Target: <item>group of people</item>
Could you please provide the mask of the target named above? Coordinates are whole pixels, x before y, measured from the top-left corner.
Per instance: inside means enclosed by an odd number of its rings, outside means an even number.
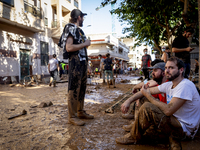
[[[142,142],[143,136],[150,127],[153,127],[155,132],[162,133],[169,138],[170,145],[171,149],[181,149],[180,140],[187,139],[193,139],[198,130],[200,121],[200,96],[194,84],[186,78],[188,74],[189,62],[190,59],[183,61],[179,58],[188,56],[188,52],[192,50],[187,43],[184,47],[178,46],[179,40],[174,40],[172,51],[177,53],[176,57],[171,57],[165,61],[156,61],[151,62],[151,58],[146,54],[146,50],[144,50],[146,56],[143,57],[143,62],[142,66],[144,71],[149,69],[153,70],[152,74],[153,78],[146,83],[143,82],[133,87],[133,95],[120,106],[125,119],[128,114],[129,109],[133,109],[134,115],[132,115],[134,119],[132,123],[127,126],[123,126],[123,129],[129,133],[122,137],[116,138],[116,143],[121,144],[136,144]],[[64,32],[65,33],[61,40],[63,46],[63,50],[69,52],[69,71],[68,94],[68,122],[74,125],[82,126],[86,123],[81,119],[93,119],[94,116],[86,113],[84,109],[84,100],[86,88],[87,76],[87,65],[88,61],[87,56],[87,48],[91,43],[86,37],[83,31],[79,27],[83,27],[83,21],[86,14],[77,9],[73,9],[70,15],[71,16],[70,23],[66,24]],[[101,62],[104,67],[104,73],[111,76],[113,70],[112,67],[112,59],[110,58],[110,54],[106,54],[106,59]],[[186,37],[185,33],[182,38],[185,39],[189,35],[186,31]],[[129,106],[134,103],[134,108]],[[57,71],[52,72],[50,68],[51,75]],[[149,67],[151,63],[153,67]],[[54,65],[58,67],[57,63]],[[149,78],[147,74],[145,77]],[[184,54],[180,53],[184,52]]]

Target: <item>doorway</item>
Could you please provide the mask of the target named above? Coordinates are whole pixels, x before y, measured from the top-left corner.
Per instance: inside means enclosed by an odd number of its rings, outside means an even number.
[[[23,80],[25,76],[26,76],[30,75],[29,64],[29,57],[30,51],[28,50],[20,50],[20,66],[21,80]]]

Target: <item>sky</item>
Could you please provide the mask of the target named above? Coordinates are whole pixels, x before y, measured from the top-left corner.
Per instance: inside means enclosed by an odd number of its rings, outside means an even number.
[[[84,20],[82,28],[86,35],[87,37],[87,34],[107,33],[112,33],[112,17],[109,11],[111,10],[111,6],[109,3],[107,6],[103,7],[97,11],[95,9],[101,5],[101,2],[104,0],[82,0],[81,3],[81,9],[83,13],[87,13],[87,15]],[[122,30],[125,25],[121,25],[123,24],[117,19],[117,16],[115,16],[115,30],[117,34],[117,37],[123,37]],[[116,7],[117,9],[117,4]]]

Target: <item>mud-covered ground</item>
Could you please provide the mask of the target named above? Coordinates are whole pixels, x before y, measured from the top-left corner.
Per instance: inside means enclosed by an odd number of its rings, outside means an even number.
[[[55,88],[42,84],[38,86],[26,87],[11,87],[8,85],[0,85],[0,150],[38,150],[49,150],[70,149],[74,150],[93,149],[108,150],[117,149],[124,150],[128,149],[147,150],[167,150],[168,146],[167,142],[160,143],[154,142],[149,138],[151,144],[137,145],[120,145],[116,144],[115,139],[116,137],[125,135],[127,133],[121,128],[125,124],[129,124],[130,120],[122,119],[120,111],[118,106],[113,114],[109,113],[105,113],[105,110],[111,106],[115,102],[123,98],[123,94],[127,93],[137,82],[134,77],[126,76],[121,76],[116,79],[116,89],[111,86],[110,90],[106,85],[102,85],[102,80],[98,78],[93,79],[91,82],[93,84],[87,86],[85,105],[85,110],[96,118],[92,120],[85,120],[85,126],[73,126],[67,122],[68,113],[67,108],[67,82],[63,83],[58,83]],[[193,141],[182,142],[183,150],[198,150],[200,146],[200,133],[198,133]],[[31,108],[30,106],[38,105],[42,102],[47,102],[50,101],[54,104],[48,107],[40,108]],[[27,114],[13,119],[8,120],[9,117],[20,113],[24,108],[27,112]],[[121,83],[122,78],[125,82],[130,79],[133,82],[125,83]]]

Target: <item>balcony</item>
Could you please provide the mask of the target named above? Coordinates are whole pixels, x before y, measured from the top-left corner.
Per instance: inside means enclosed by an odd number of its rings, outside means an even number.
[[[25,0],[24,1],[24,9],[26,13],[28,12],[32,14],[33,16],[38,17],[41,19],[42,18],[42,14],[41,13],[40,8],[37,7],[29,3]]]
[[[2,23],[6,23],[6,24],[18,27],[34,32],[43,32],[44,30],[44,24],[42,20],[40,19],[41,15],[40,11],[38,9],[34,9],[29,5],[26,3],[25,2],[23,6],[23,3],[17,7],[12,7],[1,2],[0,3],[0,22]]]
[[[63,29],[68,22],[67,22],[63,20],[62,19],[62,23],[60,26],[60,21],[54,20],[51,25],[52,29],[51,30],[51,36],[54,38],[59,39],[63,31]]]

